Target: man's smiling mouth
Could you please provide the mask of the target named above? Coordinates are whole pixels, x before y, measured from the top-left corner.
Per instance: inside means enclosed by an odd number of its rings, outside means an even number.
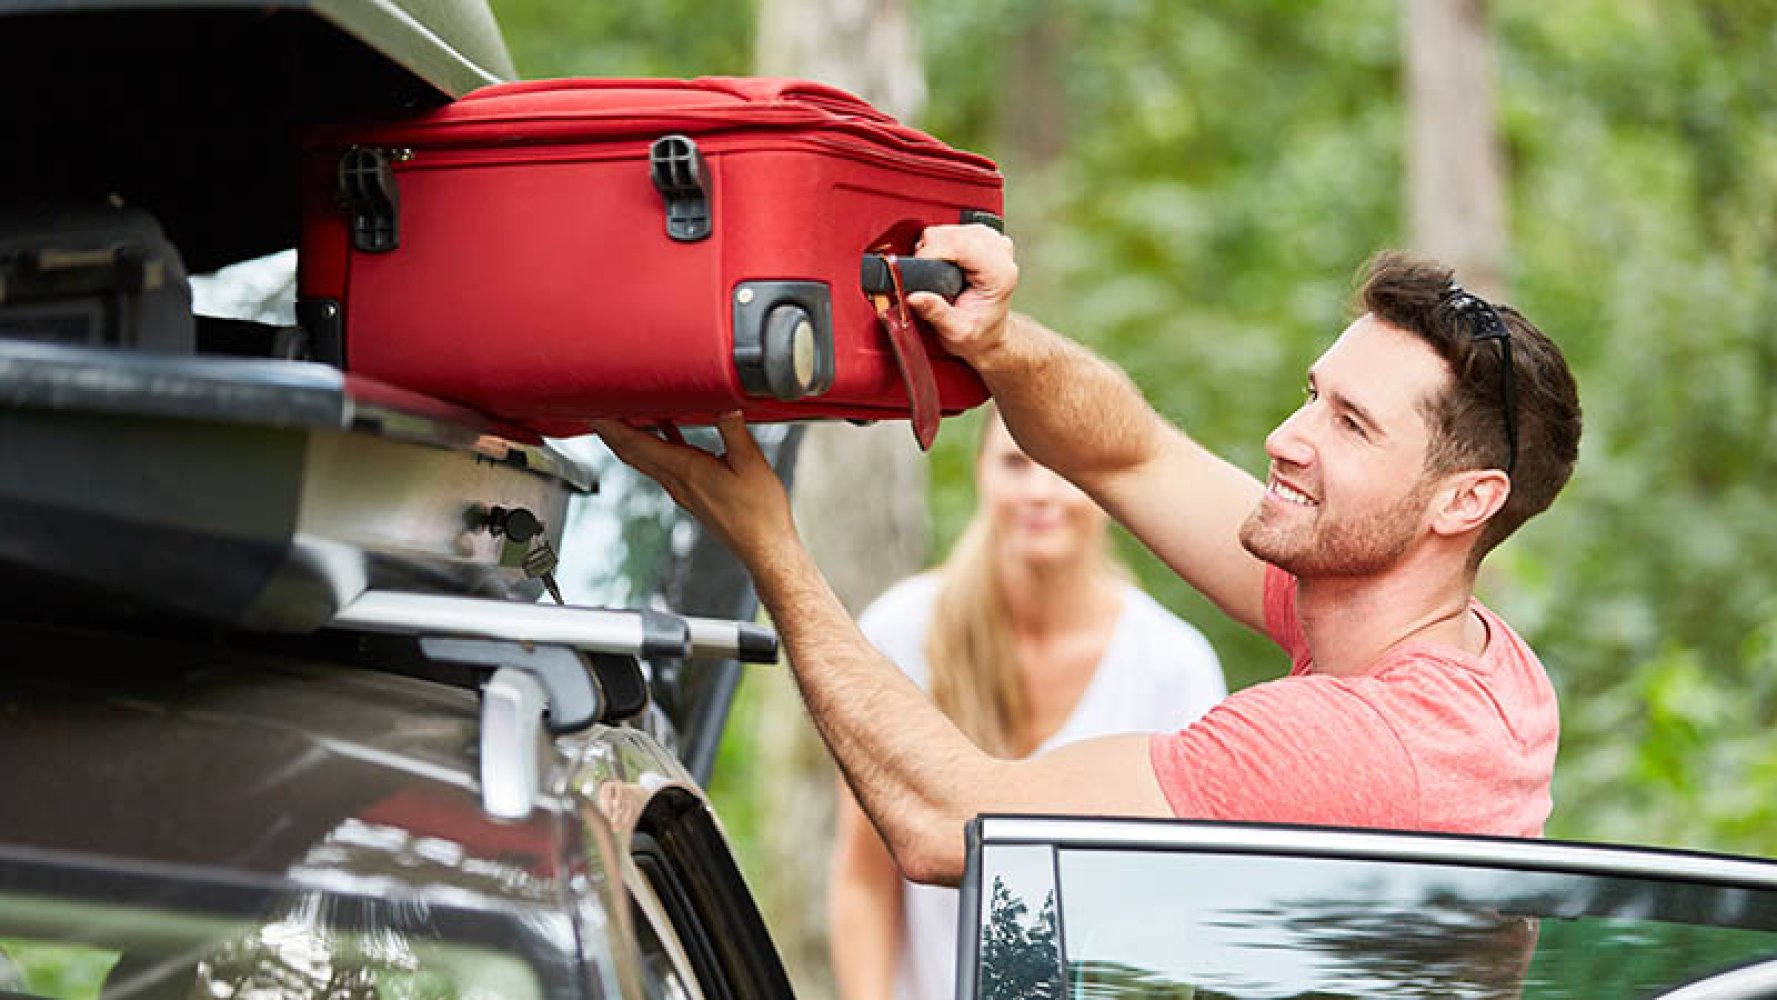
[[[1268,484],[1267,490],[1270,494],[1288,502],[1301,506],[1312,507],[1318,506],[1318,502],[1296,489],[1274,478]]]

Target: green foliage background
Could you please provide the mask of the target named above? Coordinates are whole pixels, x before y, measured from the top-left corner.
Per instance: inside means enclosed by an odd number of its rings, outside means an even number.
[[[1481,590],[1540,650],[1561,692],[1565,728],[1550,835],[1777,853],[1777,523],[1769,494],[1777,474],[1777,7],[1761,0],[1497,0],[1491,5],[1511,203],[1511,299],[1565,347],[1578,373],[1588,424],[1578,474],[1563,499],[1491,560]],[[1398,3],[1387,0],[1169,0],[981,0],[926,3],[919,7],[932,97],[925,128],[1007,164],[1009,220],[1025,270],[1020,305],[1126,366],[1161,411],[1249,470],[1263,472],[1263,434],[1296,404],[1302,371],[1344,323],[1351,275],[1371,251],[1404,241],[1402,65]],[[525,76],[747,72],[754,12],[748,0],[657,0],[595,4],[575,0],[495,0]],[[1019,60],[1039,29],[1062,36],[1050,74],[1068,129],[1059,156],[1022,156],[1013,129]],[[1155,563],[1135,558],[1145,584],[1211,635],[1238,685],[1274,676],[1285,666],[1270,646],[1231,627]],[[935,455],[933,499],[938,547],[953,538],[969,505],[969,434],[947,430]]]

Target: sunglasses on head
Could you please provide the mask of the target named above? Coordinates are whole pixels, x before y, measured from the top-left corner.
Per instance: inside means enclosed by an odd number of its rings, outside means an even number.
[[[1518,437],[1515,376],[1511,347],[1511,338],[1503,320],[1494,306],[1452,281],[1441,300],[1465,323],[1472,341],[1496,341],[1500,344],[1502,357],[1500,381],[1506,435],[1508,444],[1508,460],[1505,471],[1510,475],[1514,469],[1518,446]]]

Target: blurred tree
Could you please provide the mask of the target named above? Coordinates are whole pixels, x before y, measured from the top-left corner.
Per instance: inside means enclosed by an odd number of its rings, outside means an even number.
[[[1777,9],[1766,3],[1589,0],[1563,6],[1496,0],[1491,12],[1499,68],[1498,121],[1511,203],[1509,278],[1516,303],[1564,345],[1577,370],[1589,422],[1581,465],[1567,496],[1492,560],[1482,596],[1505,611],[1543,653],[1563,695],[1565,730],[1551,833],[1777,853],[1777,599],[1777,521],[1769,513],[1777,436],[1777,90]],[[1021,304],[1126,366],[1160,410],[1251,471],[1263,470],[1262,436],[1288,410],[1300,373],[1343,323],[1347,276],[1373,249],[1406,241],[1400,7],[1378,1],[1230,4],[1084,1],[1070,6],[1084,30],[1056,68],[1071,113],[1068,148],[1050,169],[1010,175],[1008,217],[1015,235],[1040,218],[1041,239],[1020,239]],[[1013,41],[1039,0],[985,0],[926,6],[932,123],[940,135],[1015,163],[1004,126]],[[1226,624],[1149,559],[1137,562],[1145,584],[1210,633],[1238,684],[1274,676],[1283,666],[1268,644]],[[935,542],[946,545],[968,509],[966,459],[953,440],[941,443],[935,466]]]
[[[1777,432],[1771,398],[1777,382],[1777,101],[1777,7],[1727,0],[1686,4],[1586,2],[1551,11],[1524,2],[1500,8],[1507,141],[1515,176],[1516,288],[1531,312],[1575,353],[1589,425],[1580,467],[1569,493],[1502,566],[1516,585],[1502,602],[1526,621],[1562,687],[1564,732],[1553,834],[1777,853],[1777,671],[1777,521],[1770,516]]]
[[[1409,246],[1454,268],[1459,281],[1485,297],[1498,298],[1505,290],[1506,229],[1503,169],[1498,143],[1494,94],[1494,68],[1484,0],[1407,0],[1403,17],[1409,140],[1407,144],[1407,200],[1410,229]]]
[[[490,0],[507,38],[520,76],[528,79],[574,76],[689,76],[748,73],[751,69],[755,11],[751,0],[649,0],[645,2],[593,3],[582,0]]]

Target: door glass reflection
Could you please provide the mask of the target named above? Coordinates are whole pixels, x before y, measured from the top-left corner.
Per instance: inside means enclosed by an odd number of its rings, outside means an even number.
[[[1062,925],[1069,995],[1079,1000],[1169,997],[1224,998],[1357,997],[1553,998],[1648,995],[1740,962],[1777,954],[1777,913],[1770,899],[1751,900],[1745,892],[1648,880],[1397,862],[1072,849],[1060,853]]]
[[[978,996],[983,1000],[1061,1000],[1063,988],[1053,849],[1044,845],[1002,845],[987,847],[983,853],[983,878]]]

